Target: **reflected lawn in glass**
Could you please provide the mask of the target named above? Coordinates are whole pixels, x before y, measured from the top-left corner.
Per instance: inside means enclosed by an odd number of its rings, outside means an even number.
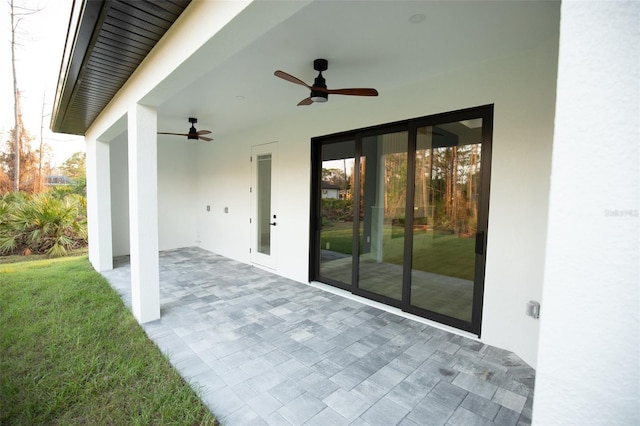
[[[433,231],[416,231],[414,235],[414,248],[413,269],[470,280],[473,280],[475,256],[475,237],[461,237],[450,234]],[[321,247],[326,248],[328,242],[331,251],[351,255],[351,249],[353,230],[353,224],[349,222],[339,222],[323,227]],[[403,238],[385,238],[384,251],[384,258],[385,262],[398,265],[402,265]],[[393,230],[388,228],[385,232],[392,234]]]

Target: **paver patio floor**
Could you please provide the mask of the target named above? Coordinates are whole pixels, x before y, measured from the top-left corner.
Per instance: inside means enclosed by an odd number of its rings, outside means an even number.
[[[531,423],[535,371],[512,353],[304,284],[265,271],[197,248],[186,248],[160,252],[161,320],[142,325],[147,334],[169,358],[172,364],[199,392],[204,402],[224,425],[490,425],[526,425]],[[115,258],[114,269],[103,273],[129,307],[131,302],[129,259]]]

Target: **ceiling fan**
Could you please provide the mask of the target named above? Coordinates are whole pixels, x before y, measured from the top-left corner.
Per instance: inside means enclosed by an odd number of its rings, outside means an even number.
[[[327,89],[326,82],[321,72],[328,70],[328,61],[325,59],[315,59],[313,65],[315,70],[320,72],[315,79],[312,87],[301,80],[289,74],[279,70],[275,71],[274,75],[292,83],[304,86],[311,92],[309,97],[304,99],[297,104],[298,106],[309,105],[315,102],[327,102],[329,94],[361,96],[378,96],[377,89],[366,88]]]
[[[192,124],[190,129],[188,133],[178,133],[158,132],[158,134],[169,135],[183,136],[187,136],[187,140],[196,140],[211,141],[214,139],[207,137],[201,135],[211,134],[211,131],[203,130],[197,131],[194,126],[197,122],[197,118],[189,118],[188,121]]]

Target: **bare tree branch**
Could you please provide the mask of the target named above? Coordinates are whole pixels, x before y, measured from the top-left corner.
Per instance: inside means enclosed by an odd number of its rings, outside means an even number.
[[[14,130],[13,134],[14,142],[13,146],[14,150],[14,192],[20,191],[20,172],[22,145],[22,140],[24,136],[24,129],[20,107],[20,91],[18,87],[16,64],[17,60],[16,56],[18,44],[16,38],[20,24],[26,17],[39,12],[42,8],[34,9],[15,4],[14,0],[9,0],[11,24],[11,53],[14,99]]]

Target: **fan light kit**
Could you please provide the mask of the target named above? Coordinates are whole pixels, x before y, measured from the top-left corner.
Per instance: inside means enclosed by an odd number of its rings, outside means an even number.
[[[211,141],[214,139],[207,137],[201,135],[211,134],[211,131],[207,130],[203,130],[197,131],[195,127],[197,120],[196,118],[189,118],[188,120],[191,124],[191,126],[188,133],[178,133],[158,132],[158,134],[168,135],[183,136],[187,136],[187,140],[196,140]]]
[[[319,72],[318,76],[315,79],[312,87],[301,80],[289,74],[279,70],[275,71],[274,75],[285,80],[295,84],[301,85],[310,90],[310,96],[304,99],[297,104],[299,106],[309,105],[315,102],[327,102],[329,94],[347,95],[356,96],[378,96],[377,89],[366,88],[327,89],[326,81],[321,72],[328,70],[328,61],[325,59],[315,59],[313,65],[315,70]]]

